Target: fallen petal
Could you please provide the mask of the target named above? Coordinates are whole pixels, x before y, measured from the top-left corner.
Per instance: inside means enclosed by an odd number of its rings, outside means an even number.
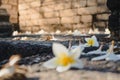
[[[59,72],[63,72],[69,70],[71,67],[71,65],[67,65],[69,66],[59,66],[55,69]]]
[[[55,64],[56,58],[52,58],[54,59],[49,60],[43,64],[44,67],[52,69],[57,67],[57,66],[56,62]]]
[[[77,48],[71,49],[70,53],[73,55],[75,59],[78,59],[80,56],[84,48],[80,46],[75,47]]]
[[[53,48],[53,52],[55,56],[59,56],[61,53],[65,53],[68,54],[68,49],[63,45],[59,43],[53,43],[52,50]]]
[[[76,63],[75,62],[72,66],[73,68],[77,68],[82,69],[84,66],[82,61],[81,60],[77,60]]]
[[[93,58],[92,57],[92,61],[101,60],[105,59],[110,55],[107,54],[105,55],[100,56]]]
[[[105,59],[108,61],[116,61],[120,60],[120,55],[112,54],[111,54]]]
[[[95,51],[91,51],[86,54],[106,54],[107,52],[106,51],[96,50]]]

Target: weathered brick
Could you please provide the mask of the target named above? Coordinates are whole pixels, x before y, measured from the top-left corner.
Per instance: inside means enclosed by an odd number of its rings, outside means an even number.
[[[62,17],[67,16],[75,16],[77,14],[77,10],[75,9],[69,9],[65,10],[61,10],[60,12],[60,16]]]
[[[20,12],[19,10],[19,14],[22,15],[27,15],[29,13],[25,10],[21,10]]]
[[[77,29],[84,28],[86,26],[81,23],[77,23],[79,24],[73,24],[73,28],[74,30]]]
[[[31,31],[32,31],[32,30],[31,26],[24,26],[20,25],[20,29],[22,32]]]
[[[54,5],[48,5],[50,6],[45,6],[40,8],[40,10],[41,10],[45,12],[47,12],[54,11],[54,7],[55,9]]]
[[[50,24],[59,24],[60,23],[60,19],[58,18],[49,18],[51,19],[47,19],[49,25]]]
[[[47,19],[39,19],[39,25],[41,25],[48,24]]]
[[[87,23],[83,24],[84,23],[80,23],[76,24],[73,24],[73,29],[76,30],[76,29],[80,31],[82,33],[87,33],[90,27],[92,26],[91,23]]]
[[[23,4],[19,4],[19,10],[25,10],[30,8],[30,6],[28,4],[24,3]]]
[[[26,26],[26,22],[25,21],[21,21],[19,22],[20,26]]]
[[[9,0],[9,3],[12,5],[18,5],[17,0]]]
[[[33,26],[32,21],[33,20],[27,20],[25,21],[26,25],[27,26]]]
[[[62,23],[79,23],[80,21],[80,16],[73,16],[71,17],[62,17],[61,22]]]
[[[40,26],[32,26],[31,29],[32,27],[32,32],[38,32],[40,30]]]
[[[97,6],[97,0],[87,0],[87,6]]]
[[[71,30],[73,29],[73,25],[71,24],[65,24],[67,23],[63,24],[62,24],[61,28],[62,26],[62,31]]]
[[[10,17],[10,22],[13,23],[18,23],[18,22],[17,18],[14,18]]]
[[[97,20],[108,20],[109,14],[99,14],[96,16]]]
[[[95,5],[94,7],[90,7],[80,8],[78,10],[78,14],[82,15],[87,14],[96,14],[97,13],[97,9],[98,9]]]
[[[106,27],[106,23],[102,21],[98,22],[96,22],[93,24],[97,27],[104,27],[105,28]]]
[[[13,9],[15,14],[16,13],[18,12],[18,7],[16,6],[12,6],[12,11]]]
[[[16,15],[14,16],[18,15],[18,14],[17,10],[15,13],[15,10],[8,10],[8,13],[11,15]]]
[[[10,10],[12,7],[13,6],[8,4],[4,4],[0,6],[2,7],[0,8],[7,8],[5,9]]]
[[[40,1],[41,0],[36,0],[30,3],[31,7],[40,7],[41,6]]]
[[[19,16],[12,14],[14,15],[9,16],[12,18],[16,19],[17,21],[18,17]]]
[[[69,1],[70,2],[64,2],[63,7],[64,5],[64,9],[69,9],[73,6],[70,5],[73,4]]]
[[[32,25],[39,25],[39,21],[36,19],[32,19],[31,21]]]
[[[53,11],[49,12],[45,12],[44,15],[45,18],[49,18],[54,17],[52,18],[57,17],[59,16],[59,12],[57,11],[51,12]]]
[[[106,5],[106,1],[108,0],[97,0],[98,5]]]
[[[48,19],[40,19],[39,22],[40,25],[45,24],[59,24],[60,23],[60,19],[58,18],[50,18]]]
[[[87,2],[85,1],[87,0],[73,0],[72,3],[72,8],[85,7]]]
[[[34,0],[23,0],[25,4],[25,2],[29,3],[27,2],[32,2]]]
[[[98,13],[109,12],[108,8],[106,7],[108,6],[98,6],[98,10],[97,8],[98,12]]]
[[[44,0],[44,2],[50,2],[55,0]]]
[[[3,4],[6,4],[10,1],[8,0],[1,0],[2,5]]]
[[[54,11],[55,10],[60,10],[64,9],[64,4],[62,3],[58,3],[60,4],[55,4],[54,8],[55,7]]]
[[[40,18],[40,17],[39,13],[34,13],[36,14],[31,14],[29,15],[31,19],[36,19],[36,20]]]
[[[90,15],[82,15],[81,18],[81,22],[87,23],[92,22],[92,16]]]

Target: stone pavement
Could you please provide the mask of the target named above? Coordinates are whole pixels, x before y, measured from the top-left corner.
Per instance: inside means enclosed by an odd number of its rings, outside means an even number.
[[[103,72],[88,70],[83,70],[71,69],[65,72],[60,73],[58,72],[54,69],[49,69],[49,70],[43,67],[42,67],[41,63],[39,64],[37,64],[30,67],[30,66],[28,67],[29,73],[27,74],[28,78],[31,78],[28,80],[119,80],[120,78],[120,74],[118,73],[107,72]]]

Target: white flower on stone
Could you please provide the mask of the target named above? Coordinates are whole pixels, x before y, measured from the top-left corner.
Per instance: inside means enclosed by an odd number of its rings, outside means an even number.
[[[100,32],[98,28],[95,28],[94,30],[94,34],[100,34]]]
[[[81,51],[80,47],[74,48],[76,49],[69,50],[63,45],[58,43],[54,43],[52,47],[53,51],[53,52],[55,56],[53,59],[49,60],[43,64],[44,67],[54,69],[52,68],[57,68],[55,69],[59,72],[62,72],[67,70],[71,68],[72,67],[81,69],[82,67],[83,69],[83,64],[81,60],[79,58],[81,54],[82,50]]]
[[[105,34],[110,34],[110,31],[107,27],[105,30]]]
[[[61,34],[61,31],[60,30],[56,30],[55,34]]]
[[[74,30],[73,34],[74,36],[78,36],[81,35],[81,32],[77,30]]]
[[[47,32],[42,29],[36,33],[34,33],[39,35],[40,34],[47,34]]]
[[[27,35],[31,35],[32,34],[31,31],[26,31],[25,34]]]
[[[106,54],[108,52],[106,51],[102,51],[102,49],[103,45],[101,45],[97,50],[91,51],[86,54]]]
[[[19,34],[19,32],[18,31],[14,31],[12,35],[15,36]]]
[[[88,32],[88,34],[94,34],[94,30],[90,29]]]
[[[98,47],[99,45],[98,41],[97,40],[96,36],[92,36],[91,38],[85,38],[85,41],[88,43],[84,44],[88,47],[93,46]]]
[[[113,52],[114,46],[114,41],[112,41],[112,43],[109,48],[108,51],[108,53],[104,55],[93,58],[92,61],[103,60],[104,59],[108,61],[115,61],[120,60],[120,55],[118,55],[114,54],[114,50]]]

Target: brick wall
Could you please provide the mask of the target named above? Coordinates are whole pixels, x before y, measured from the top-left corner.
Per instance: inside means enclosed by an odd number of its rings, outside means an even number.
[[[109,12],[106,6],[106,0],[19,0],[18,3],[19,19],[20,29],[23,31],[30,31],[35,32],[41,30],[39,29],[43,29],[47,31],[55,31],[58,29],[62,31],[68,30],[72,30],[77,29],[82,31],[83,30],[87,30],[92,27],[92,28],[96,27],[95,28],[105,29],[103,28],[107,27],[108,16],[109,16],[108,12]],[[14,0],[1,0],[3,1],[5,6],[10,6],[9,8],[7,7],[7,8],[11,15],[15,14],[16,15],[17,15],[17,10],[15,6],[17,5],[16,2],[18,1]],[[17,16],[11,16],[11,21],[14,22],[16,22],[13,20],[17,20],[18,17]],[[13,11],[13,13],[11,12]],[[9,5],[10,4],[12,5]]]
[[[15,24],[18,23],[18,6],[17,1],[19,0],[1,0],[1,4],[2,3],[0,7],[0,8],[4,8],[7,9],[7,10],[10,15],[10,22]]]

